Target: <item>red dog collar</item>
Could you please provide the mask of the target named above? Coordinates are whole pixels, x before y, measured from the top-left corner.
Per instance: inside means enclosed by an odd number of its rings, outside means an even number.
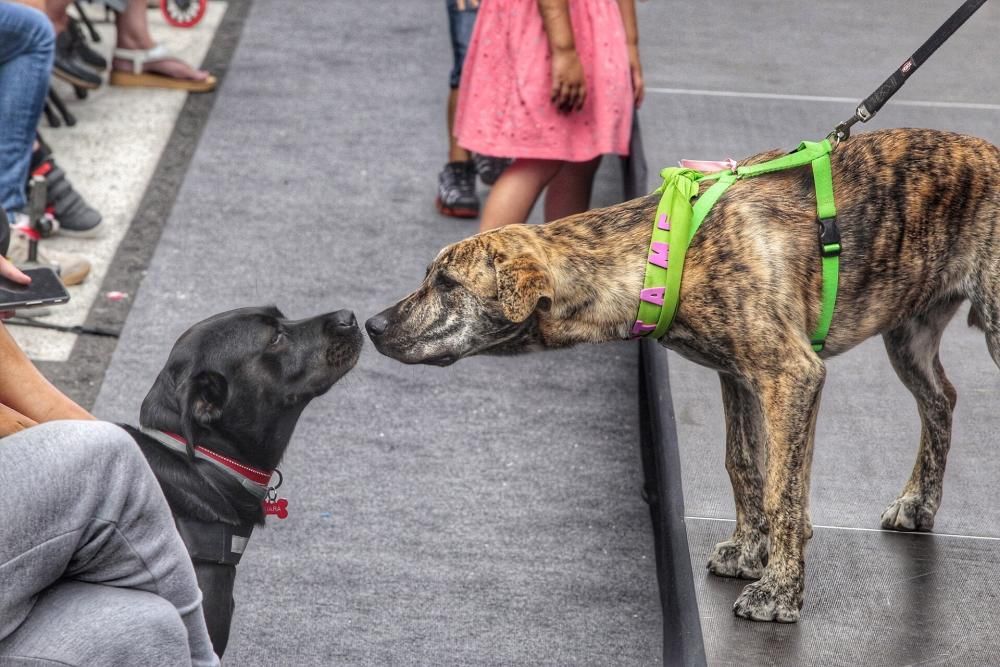
[[[199,445],[194,445],[195,457],[211,462],[231,476],[237,479],[243,487],[256,497],[262,500],[266,499],[272,490],[269,486],[274,471],[265,471],[251,467]],[[176,452],[186,453],[188,444],[185,438],[174,433],[144,427],[140,427],[140,431]]]

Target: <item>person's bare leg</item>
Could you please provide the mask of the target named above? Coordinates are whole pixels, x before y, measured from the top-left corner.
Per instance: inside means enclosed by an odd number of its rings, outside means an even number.
[[[453,129],[458,97],[458,89],[454,88],[450,90],[447,107],[447,124],[449,140],[449,149],[448,162],[463,162],[470,159],[470,152],[458,145]]]
[[[601,162],[601,155],[592,160],[585,162],[566,162],[549,184],[545,192],[544,211],[544,218],[547,222],[585,211],[589,209],[594,176]]]
[[[556,175],[563,163],[561,161],[528,159],[517,159],[506,169],[494,185],[487,198],[481,217],[480,232],[510,224],[525,223],[540,193]]]
[[[149,31],[148,25],[146,0],[129,0],[125,11],[117,15],[117,46],[124,49],[139,50],[147,50],[154,47],[155,43]],[[147,63],[144,67],[145,72],[160,74],[173,78],[201,81],[209,76],[208,72],[196,69],[178,59],[171,59]],[[113,64],[114,69],[132,71],[132,63],[127,60],[115,58]]]
[[[63,32],[68,26],[68,17],[67,10],[74,0],[45,0],[44,5],[44,10],[52,23],[57,34]]]

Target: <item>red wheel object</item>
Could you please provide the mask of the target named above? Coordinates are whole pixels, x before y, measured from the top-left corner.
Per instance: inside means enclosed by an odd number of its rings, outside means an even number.
[[[185,28],[194,27],[203,17],[207,8],[207,0],[160,0],[161,11],[168,23],[173,26]]]

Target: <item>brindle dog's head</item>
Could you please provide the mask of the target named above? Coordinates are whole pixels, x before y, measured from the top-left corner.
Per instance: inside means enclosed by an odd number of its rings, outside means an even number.
[[[416,291],[367,321],[366,328],[377,349],[383,354],[405,363],[423,363],[444,366],[474,354],[512,354],[545,347],[538,317],[550,308],[553,297],[553,283],[542,248],[524,226],[513,225],[502,229],[477,235],[446,247],[429,266],[425,279]]]

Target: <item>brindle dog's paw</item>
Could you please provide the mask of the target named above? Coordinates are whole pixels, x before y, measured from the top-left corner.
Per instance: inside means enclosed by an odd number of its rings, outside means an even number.
[[[729,540],[716,544],[707,564],[708,571],[717,576],[747,579],[759,579],[768,560],[767,540],[751,542],[732,540]]]
[[[734,615],[752,620],[761,621],[774,621],[784,623],[794,623],[798,621],[802,604],[802,596],[801,589],[795,586],[780,586],[772,579],[766,576],[760,580],[747,585],[733,606]]]
[[[906,495],[898,498],[890,504],[881,516],[881,527],[888,530],[905,531],[931,531],[934,524],[935,508],[919,496],[913,495]]]

